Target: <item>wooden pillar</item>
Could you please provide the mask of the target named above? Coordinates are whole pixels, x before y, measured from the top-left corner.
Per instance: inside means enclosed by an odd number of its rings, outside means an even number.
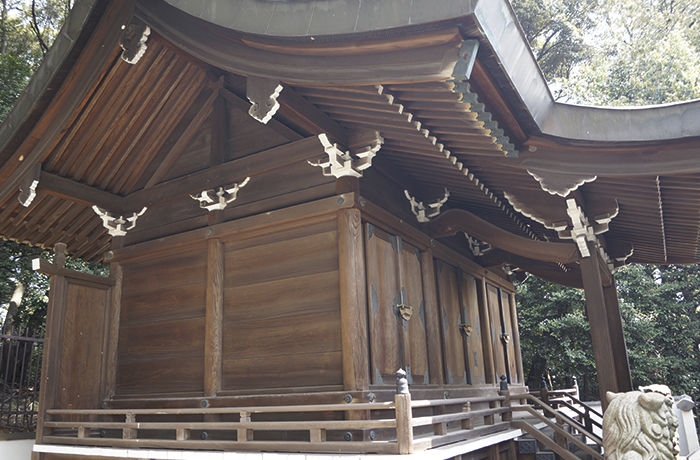
[[[484,356],[483,358],[484,364],[485,382],[492,384],[498,382],[497,376],[495,374],[495,367],[491,329],[491,323],[488,302],[488,291],[485,277],[481,278],[478,288],[479,313],[483,352]]]
[[[115,393],[119,335],[123,280],[123,266],[117,262],[111,262],[109,266],[110,270],[110,278],[115,279],[115,284],[110,291],[110,301],[106,316],[107,327],[106,328],[107,333],[105,349],[104,370],[103,391],[102,396],[105,400],[111,398]],[[124,237],[112,237],[111,249],[117,249],[124,246]]]
[[[224,263],[223,244],[217,239],[209,239],[208,245],[205,326],[204,380],[204,397],[215,397],[221,389],[222,383],[223,313],[223,289]]]
[[[428,362],[430,378],[430,384],[436,384],[440,386],[444,385],[443,370],[443,361],[440,332],[439,329],[439,312],[433,255],[431,250],[421,252],[421,265],[426,327],[426,331],[428,347]]]
[[[622,321],[618,299],[615,280],[613,276],[611,285],[603,288],[606,306],[609,329],[610,333],[618,387],[618,391],[623,392],[627,392],[633,390],[625,339]]]
[[[55,408],[57,393],[58,374],[60,369],[60,355],[65,311],[66,281],[64,276],[52,275],[50,279],[49,300],[47,311],[46,329],[42,363],[39,408],[36,437],[36,444],[42,444],[44,436],[49,434],[50,429],[44,429],[44,423],[46,416],[46,410]],[[57,242],[54,249],[56,253],[56,265],[63,267],[65,260],[65,254],[66,244]]]
[[[599,255],[594,243],[589,241],[588,248],[591,255],[582,259],[580,263],[586,301],[587,310],[597,374],[598,378],[600,398],[604,411],[607,407],[607,399],[605,395],[607,391],[618,392],[618,387],[612,345],[608,323],[608,317],[603,290],[598,259]]]
[[[517,312],[517,307],[514,293],[509,293],[509,300],[512,325],[513,337],[510,339],[513,340],[517,377],[516,383],[525,384],[525,379],[519,337],[519,328]]]
[[[363,239],[360,210],[355,209],[344,209],[339,211],[337,221],[339,260],[339,275],[343,379],[344,389],[348,391],[359,390],[365,390],[369,388],[369,359],[368,354],[366,282]]]

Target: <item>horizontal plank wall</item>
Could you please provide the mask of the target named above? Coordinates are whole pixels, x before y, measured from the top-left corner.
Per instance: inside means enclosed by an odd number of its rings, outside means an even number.
[[[254,390],[261,388],[282,388],[336,386],[341,390],[343,385],[341,343],[337,221],[332,220],[236,241],[223,238],[225,266],[224,291],[223,366],[223,391]]]
[[[122,302],[117,367],[116,394],[121,396],[144,394],[172,394],[203,391],[203,374],[207,252],[205,244],[187,247],[187,251],[163,257],[124,263]]]

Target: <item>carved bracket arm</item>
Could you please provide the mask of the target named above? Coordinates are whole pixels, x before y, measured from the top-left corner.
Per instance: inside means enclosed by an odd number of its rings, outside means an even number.
[[[120,39],[120,45],[122,50],[121,58],[126,62],[130,64],[136,64],[145,53],[147,48],[146,42],[151,32],[150,27],[137,18],[133,18],[131,24],[122,26],[123,33]]]
[[[445,188],[445,193],[443,197],[435,202],[430,204],[426,207],[421,200],[419,203],[415,198],[411,196],[408,190],[404,190],[406,198],[410,201],[412,211],[417,218],[418,222],[425,223],[430,221],[430,219],[439,215],[441,208],[449,198],[450,194],[447,188]],[[426,215],[427,208],[434,209],[432,213]]]
[[[36,163],[32,168],[22,179],[19,185],[20,194],[18,198],[20,203],[25,207],[29,207],[36,196],[36,190],[39,183],[41,171],[41,163]]]
[[[197,195],[189,195],[193,199],[199,201],[200,207],[209,211],[222,210],[230,203],[237,199],[237,192],[249,182],[250,177],[247,177],[241,184],[235,183],[231,186],[227,187],[220,187],[217,189],[211,189],[203,191]]]
[[[372,166],[372,160],[380,149],[384,141],[379,132],[373,132],[373,137],[371,141],[365,145],[353,151],[352,150],[344,151],[335,143],[331,142],[327,134],[323,133],[318,135],[318,137],[323,146],[325,151],[328,156],[328,161],[317,160],[316,162],[308,161],[309,165],[321,167],[323,172],[324,176],[333,176],[337,178],[344,177],[362,177],[363,171]]]
[[[141,211],[122,215],[110,212],[97,206],[93,206],[92,208],[95,212],[103,221],[103,225],[111,236],[124,236],[127,232],[135,227],[137,218],[144,214],[148,207],[143,207]]]

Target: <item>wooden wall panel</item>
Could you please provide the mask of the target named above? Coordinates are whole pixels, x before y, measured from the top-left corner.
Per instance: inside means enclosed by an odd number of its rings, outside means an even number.
[[[149,394],[174,394],[184,392],[200,392],[203,388],[204,325],[206,286],[206,248],[202,245],[193,247],[186,252],[165,257],[132,262],[124,265],[124,277],[117,364],[116,395]]]
[[[445,374],[445,384],[464,384],[468,382],[467,375],[464,345],[459,326],[462,321],[460,307],[460,299],[459,286],[456,269],[452,266],[437,259],[435,264],[437,275],[439,308],[444,350]]]
[[[485,383],[484,365],[484,360],[481,331],[479,314],[477,281],[473,276],[462,272],[460,284],[461,294],[461,300],[463,311],[466,317],[466,323],[471,326],[471,331],[469,335],[466,339],[468,360],[469,364],[470,380],[472,384],[481,384]]]
[[[239,109],[230,104],[228,104],[228,133],[225,151],[224,161],[228,161],[245,156],[289,142],[289,140],[269,127],[252,118],[247,112]]]
[[[57,387],[56,408],[65,409],[83,409],[100,407],[101,402],[100,387],[102,376],[102,363],[106,308],[109,301],[110,291],[69,283],[66,289],[66,310],[63,323],[63,333],[61,345],[59,373]]]
[[[487,285],[488,293],[488,305],[490,318],[491,322],[490,327],[493,350],[495,370],[498,378],[503,375],[507,375],[505,357],[505,350],[501,335],[505,331],[502,329],[501,316],[499,301],[499,294],[500,290],[490,285]]]
[[[225,243],[223,378],[223,389],[229,391],[262,388],[281,388],[343,385],[340,331],[340,316],[337,237],[336,224],[334,220],[298,228]]]
[[[211,145],[212,114],[210,113],[197,132],[182,151],[173,165],[162,180],[165,181],[204,169],[209,166]],[[165,144],[166,149],[172,148],[172,145]],[[178,131],[178,136],[183,131]]]

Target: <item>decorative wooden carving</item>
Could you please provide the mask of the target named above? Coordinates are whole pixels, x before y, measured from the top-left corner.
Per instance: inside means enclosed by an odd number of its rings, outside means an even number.
[[[144,214],[147,209],[145,206],[139,213],[134,212],[129,215],[120,215],[106,210],[97,206],[93,206],[92,208],[103,221],[103,225],[111,236],[124,236],[127,232],[135,227],[137,218]]]
[[[367,144],[355,150],[344,151],[335,143],[331,142],[327,134],[323,133],[318,135],[318,137],[323,146],[325,151],[328,156],[328,161],[323,161],[319,160],[315,162],[308,161],[309,165],[321,167],[323,171],[324,176],[333,176],[337,178],[344,177],[362,177],[362,171],[371,167],[373,158],[380,149],[384,141],[379,132],[373,132],[373,139]]]
[[[414,197],[411,196],[408,190],[404,190],[406,198],[410,201],[411,209],[418,221],[422,223],[429,222],[431,218],[439,216],[442,205],[449,199],[450,193],[446,187],[444,197],[433,203],[428,204],[428,208],[435,209],[431,214],[426,215],[427,207],[421,202],[417,202]]]
[[[25,207],[29,207],[36,195],[36,189],[39,183],[41,168],[41,164],[37,162],[33,168],[23,177],[19,185],[20,194],[18,198],[20,203]]]
[[[122,36],[120,40],[120,45],[123,50],[121,58],[129,64],[136,64],[146,51],[147,47],[146,42],[151,31],[147,25],[137,18],[133,18],[131,23],[127,26],[122,26],[123,32]]]
[[[270,120],[281,106],[277,100],[283,88],[280,82],[281,81],[258,76],[250,75],[247,78],[247,89],[246,95],[248,99],[252,104],[249,110],[249,114],[254,118],[264,124]]]
[[[469,234],[465,233],[464,234],[468,241],[469,247],[474,256],[477,257],[482,256],[492,250],[492,246],[489,244],[478,240],[478,239],[471,237]]]
[[[220,187],[217,189],[211,189],[203,191],[197,195],[190,195],[191,198],[200,202],[200,208],[207,209],[208,211],[223,210],[230,203],[237,199],[237,192],[249,182],[250,177],[247,177],[241,184],[235,183],[229,187]]]

